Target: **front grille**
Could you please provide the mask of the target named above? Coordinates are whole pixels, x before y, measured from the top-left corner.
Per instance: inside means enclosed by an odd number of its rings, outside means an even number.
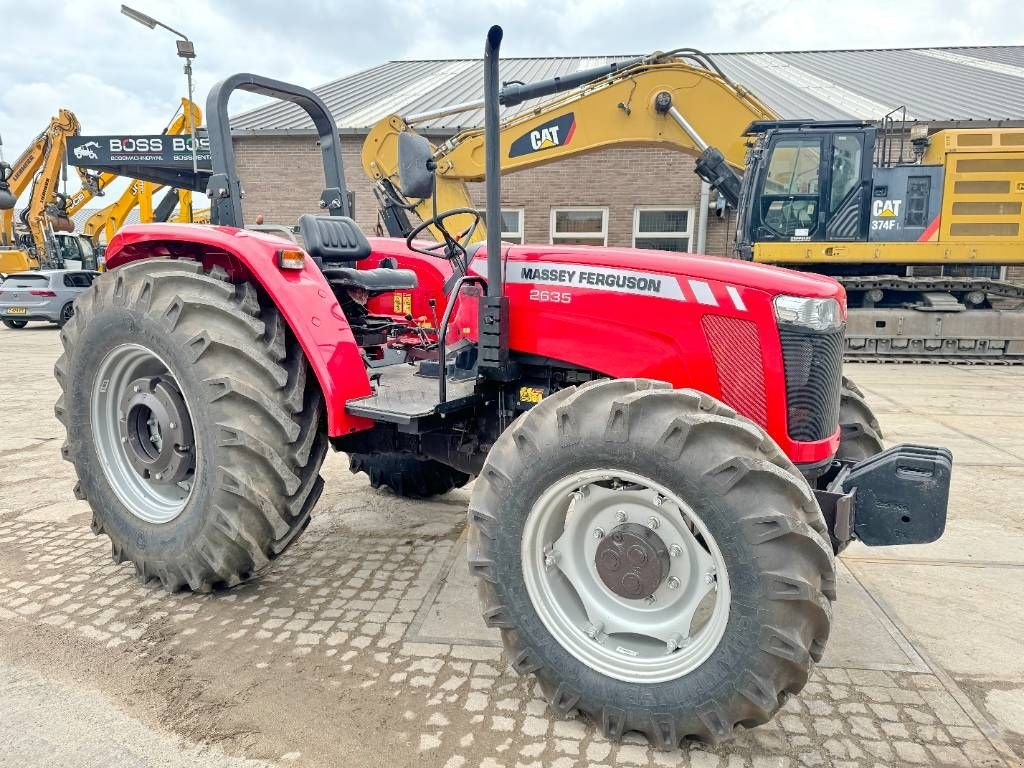
[[[714,359],[723,401],[742,415],[767,428],[768,422],[763,360],[757,324],[753,322],[719,315],[706,314],[701,321]]]
[[[822,333],[792,326],[779,326],[787,390],[788,432],[791,439],[801,442],[812,442],[826,439],[834,433],[838,425],[844,339],[844,329]]]

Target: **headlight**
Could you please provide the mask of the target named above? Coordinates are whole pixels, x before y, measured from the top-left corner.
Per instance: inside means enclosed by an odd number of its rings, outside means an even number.
[[[834,299],[809,298],[785,295],[777,295],[774,300],[774,309],[777,320],[781,323],[797,325],[819,331],[835,330],[843,325],[843,316],[839,303]]]

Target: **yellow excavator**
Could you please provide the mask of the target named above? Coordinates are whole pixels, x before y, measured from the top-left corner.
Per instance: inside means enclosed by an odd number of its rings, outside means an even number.
[[[610,146],[662,146],[690,153],[702,153],[699,162],[709,175],[720,176],[720,191],[736,200],[740,188],[734,171],[722,175],[722,165],[742,170],[747,150],[745,130],[752,122],[775,119],[775,114],[751,92],[731,82],[704,54],[692,49],[682,49],[588,70],[530,85],[511,84],[502,89],[506,107],[517,106],[509,103],[525,92],[528,99],[562,93],[539,106],[520,110],[503,122],[501,136],[502,173],[511,173]],[[433,197],[406,201],[398,179],[401,137],[415,133],[412,125],[480,108],[483,102],[469,102],[417,115],[384,117],[370,131],[361,150],[364,170],[376,183],[376,192],[387,231],[397,236],[403,227],[403,211],[414,211],[422,221],[432,217]],[[435,148],[437,209],[476,208],[466,183],[484,180],[483,129],[465,131]],[[473,222],[468,214],[461,219],[449,219],[453,232]],[[473,242],[486,239],[485,227],[479,227],[472,236]],[[702,136],[716,136],[718,149],[709,149]]]
[[[171,189],[158,204],[154,204],[154,195],[163,188],[162,184],[135,179],[115,201],[90,216],[83,225],[82,231],[96,247],[103,247],[124,224],[133,209],[139,207],[139,222],[170,221],[201,223],[210,221],[208,211],[192,211],[192,192],[184,189]],[[202,121],[202,110],[186,98],[182,98],[179,108],[163,132],[167,135],[182,135],[190,133],[190,124],[198,126]],[[83,207],[92,197],[83,183],[83,189],[69,199],[68,210],[71,216]],[[100,190],[118,175],[109,171],[103,171],[93,176],[96,185]],[[80,174],[89,173],[85,168],[77,167]],[[175,207],[179,213],[172,217]]]
[[[67,196],[57,189],[64,167],[66,138],[80,133],[80,123],[70,110],[62,109],[11,166],[0,161],[0,272],[5,274],[34,269],[44,266],[61,266],[66,261],[77,261],[83,266],[94,264],[91,243],[80,236],[71,233],[73,227],[67,213]],[[29,200],[22,217],[27,232],[19,234],[14,230],[14,210],[18,197],[31,187]]]
[[[66,139],[80,133],[80,123],[71,111],[63,109],[12,165],[0,162],[0,273],[9,273],[64,264],[91,268],[96,266],[95,247],[109,240],[136,205],[141,206],[141,221],[170,220],[174,207],[178,207],[177,221],[193,221],[209,221],[208,212],[192,212],[190,190],[173,190],[157,207],[153,206],[153,195],[163,185],[135,180],[119,199],[92,216],[86,223],[81,234],[73,233],[72,217],[120,176],[109,171],[93,172],[83,167],[76,167],[82,187],[70,196],[56,190],[65,168]],[[201,124],[202,114],[198,106],[184,98],[164,133],[175,135],[189,133],[191,120],[197,125]],[[14,228],[14,209],[17,199],[32,184],[28,205],[22,217],[28,231],[20,235]]]
[[[728,79],[705,53],[681,48],[530,84],[506,84],[500,97],[507,114],[500,135],[503,174],[610,146],[664,146],[696,154],[695,173],[736,211],[735,256],[832,275],[846,286],[850,307],[846,354],[852,359],[1024,363],[1024,312],[996,307],[1024,302],[1024,288],[997,279],[998,266],[1024,263],[1024,129],[952,129],[930,133],[924,124],[889,133],[866,121],[782,120],[746,88]],[[432,148],[436,180],[432,189],[402,190],[398,177],[403,158],[423,155],[402,149],[426,141],[415,133],[413,125],[481,108],[473,101],[418,115],[385,117],[369,132],[361,153],[364,170],[374,181],[383,222],[392,236],[407,231],[409,213],[429,220],[435,199],[438,210],[476,207],[466,184],[484,179],[483,130],[468,130]],[[467,236],[475,242],[485,237],[484,226],[468,233],[473,216],[464,216]],[[552,97],[522,108],[523,102]]]
[[[156,221],[172,221],[186,223],[209,223],[209,209],[192,210],[191,204],[192,192],[184,189],[170,189],[155,206],[154,201],[155,194],[164,187],[158,183],[134,179],[117,200],[90,216],[82,226],[82,232],[97,247],[104,247],[125,223],[131,212],[138,206],[140,223],[148,223]],[[175,207],[179,213],[173,215]],[[188,215],[192,211],[191,222]]]

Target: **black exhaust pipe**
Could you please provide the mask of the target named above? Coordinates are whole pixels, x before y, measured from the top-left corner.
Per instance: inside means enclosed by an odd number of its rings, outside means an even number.
[[[490,28],[485,45],[484,64],[485,166],[487,238],[487,291],[480,301],[480,313],[478,354],[478,370],[482,376],[501,381],[509,381],[515,377],[514,365],[509,361],[508,336],[508,301],[503,292],[502,247],[500,235],[501,181],[499,103],[499,50],[503,35],[502,27],[495,25]]]
[[[485,148],[485,180],[487,232],[486,240],[488,261],[487,274],[488,282],[487,293],[488,297],[499,297],[503,295],[501,260],[500,220],[501,192],[499,91],[499,50],[503,35],[502,27],[496,25],[491,27],[487,35],[484,58],[484,94]]]

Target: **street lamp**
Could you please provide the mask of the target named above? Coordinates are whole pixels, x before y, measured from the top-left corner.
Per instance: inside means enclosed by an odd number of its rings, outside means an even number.
[[[122,14],[153,30],[158,26],[170,31],[181,39],[176,41],[178,57],[185,59],[184,72],[186,74],[189,106],[188,124],[189,123],[192,154],[193,177],[198,176],[197,148],[195,128],[192,107],[193,92],[192,77],[192,61],[195,57],[194,44],[187,36],[154,18],[128,6],[121,4],[121,10]],[[192,222],[192,213],[190,204],[189,221]]]

